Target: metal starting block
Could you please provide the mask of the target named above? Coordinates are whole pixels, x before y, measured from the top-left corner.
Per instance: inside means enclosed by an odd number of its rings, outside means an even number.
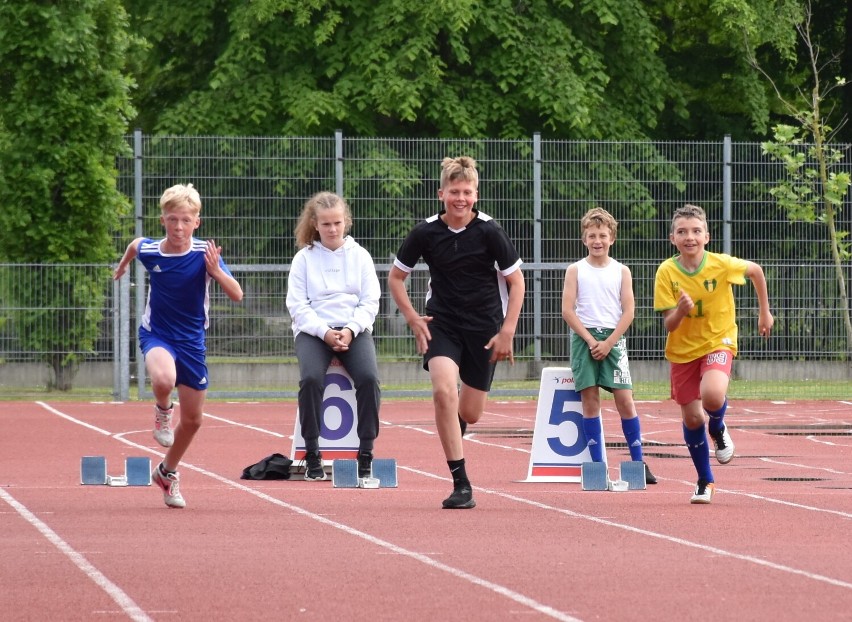
[[[628,490],[646,490],[645,466],[643,461],[625,461],[620,464],[620,479],[628,482]]]
[[[335,459],[332,465],[332,472],[333,486],[341,488],[363,488],[367,489],[382,488],[394,488],[398,486],[397,479],[397,467],[395,459],[373,459],[372,464],[372,477],[358,478],[357,471],[357,460],[345,459]]]
[[[609,480],[608,475],[607,464],[603,462],[583,462],[581,466],[581,486],[583,491],[604,491],[608,490]]]
[[[112,476],[107,474],[107,465],[105,456],[84,456],[81,460],[81,485],[106,485],[119,487],[128,486],[151,486],[151,461],[149,457],[126,457],[125,462],[125,471],[123,475]]]
[[[81,484],[86,485],[106,485],[107,481],[106,464],[106,458],[103,456],[84,456],[81,460]]]

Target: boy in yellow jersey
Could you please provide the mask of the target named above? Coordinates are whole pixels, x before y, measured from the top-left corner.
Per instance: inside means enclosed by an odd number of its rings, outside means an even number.
[[[761,336],[769,338],[774,321],[769,309],[768,291],[764,272],[758,264],[727,255],[705,251],[710,238],[705,212],[702,208],[688,204],[676,210],[672,222],[670,240],[678,250],[678,254],[662,263],[656,271],[654,294],[654,310],[663,314],[665,328],[668,332],[665,353],[670,364],[671,396],[681,407],[684,439],[698,474],[698,482],[690,503],[706,504],[711,502],[715,487],[709,457],[707,434],[714,440],[716,458],[722,465],[730,462],[734,455],[734,445],[724,423],[724,415],[727,408],[726,396],[734,357],[737,353],[737,328],[732,284],[743,285],[746,278],[751,279],[757,296],[759,308],[758,331]],[[705,411],[708,417],[708,425],[705,433]]]

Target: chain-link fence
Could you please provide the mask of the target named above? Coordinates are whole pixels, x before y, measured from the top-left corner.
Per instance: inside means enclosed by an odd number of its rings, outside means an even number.
[[[146,137],[138,133],[129,138],[135,157],[118,161],[120,189],[132,198],[136,212],[125,215],[116,236],[116,259],[133,236],[161,236],[158,201],[163,189],[176,183],[194,183],[204,201],[198,237],[215,239],[246,293],[242,304],[234,305],[212,285],[208,352],[212,363],[288,363],[294,352],[285,303],[288,266],[296,250],[292,233],[305,200],[317,190],[334,190],[348,198],[354,217],[353,236],[373,254],[383,282],[401,239],[416,223],[439,210],[437,192],[442,157],[470,154],[479,161],[481,210],[497,219],[514,241],[526,263],[527,295],[515,345],[518,360],[568,365],[567,328],[561,317],[561,291],[566,265],[586,255],[579,238],[579,219],[590,206],[605,206],[621,223],[612,255],[632,268],[637,314],[628,336],[633,361],[662,362],[665,336],[660,317],[653,312],[653,275],[661,260],[675,252],[667,237],[673,210],[687,201],[704,206],[710,221],[712,251],[726,252],[760,263],[766,272],[776,327],[768,342],[756,337],[757,305],[750,284],[737,289],[741,363],[766,362],[765,381],[798,379],[813,374],[849,378],[849,350],[835,264],[830,260],[827,229],[821,222],[791,224],[768,191],[785,173],[780,165],[769,160],[754,143],[546,141],[536,136],[521,141],[348,138],[341,135],[314,138]],[[81,270],[80,283],[100,279],[98,292],[90,291],[87,303],[61,303],[62,276],[35,286],[29,278],[34,266],[4,266],[0,272],[0,356],[7,363],[53,360],[72,352],[91,362],[119,362],[120,316],[128,326],[129,352],[135,352],[135,328],[145,300],[145,272],[138,263],[130,278],[129,309],[123,309],[106,266],[39,266],[38,271]],[[381,361],[418,361],[408,330],[385,291],[375,333]],[[97,323],[97,335],[70,343],[33,340],[31,326],[42,322],[39,333],[75,334],[56,317],[67,305]],[[413,301],[423,301],[429,273],[420,269],[409,280]],[[836,392],[817,377],[805,385],[813,398]],[[117,368],[115,378],[139,373],[139,387],[144,389],[144,368]],[[45,297],[22,304],[11,292],[29,290]],[[838,229],[850,231],[850,209],[840,210]],[[846,260],[840,268],[849,284],[852,264]]]

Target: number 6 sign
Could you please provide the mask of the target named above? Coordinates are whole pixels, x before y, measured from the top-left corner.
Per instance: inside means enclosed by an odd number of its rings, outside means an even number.
[[[331,363],[326,373],[321,418],[319,448],[323,455],[323,461],[338,459],[356,459],[359,443],[357,432],[357,412],[355,392],[351,376],[336,358]],[[303,460],[306,452],[301,429],[299,413],[297,409],[291,454],[293,461]]]

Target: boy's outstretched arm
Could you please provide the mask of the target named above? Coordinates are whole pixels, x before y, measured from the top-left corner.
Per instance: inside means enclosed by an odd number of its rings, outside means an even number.
[[[205,261],[208,274],[217,282],[225,293],[232,301],[237,302],[241,301],[243,297],[243,292],[239,282],[222,269],[220,262],[221,254],[221,247],[217,247],[213,240],[207,241],[207,248],[205,252]]]
[[[123,276],[126,271],[128,266],[136,257],[138,253],[138,248],[139,244],[143,238],[140,237],[135,239],[129,243],[126,250],[119,263],[115,269],[113,275],[113,279],[117,280]]]
[[[759,308],[759,314],[758,329],[759,335],[768,338],[774,325],[774,319],[770,311],[767,282],[762,267],[756,263],[748,261],[745,276],[751,280],[757,296]]]
[[[404,284],[408,274],[404,271],[393,265],[388,276],[388,288],[395,303],[414,335],[417,352],[423,355],[428,349],[428,344],[432,337],[427,324],[432,320],[432,316],[421,316],[413,306]]]

